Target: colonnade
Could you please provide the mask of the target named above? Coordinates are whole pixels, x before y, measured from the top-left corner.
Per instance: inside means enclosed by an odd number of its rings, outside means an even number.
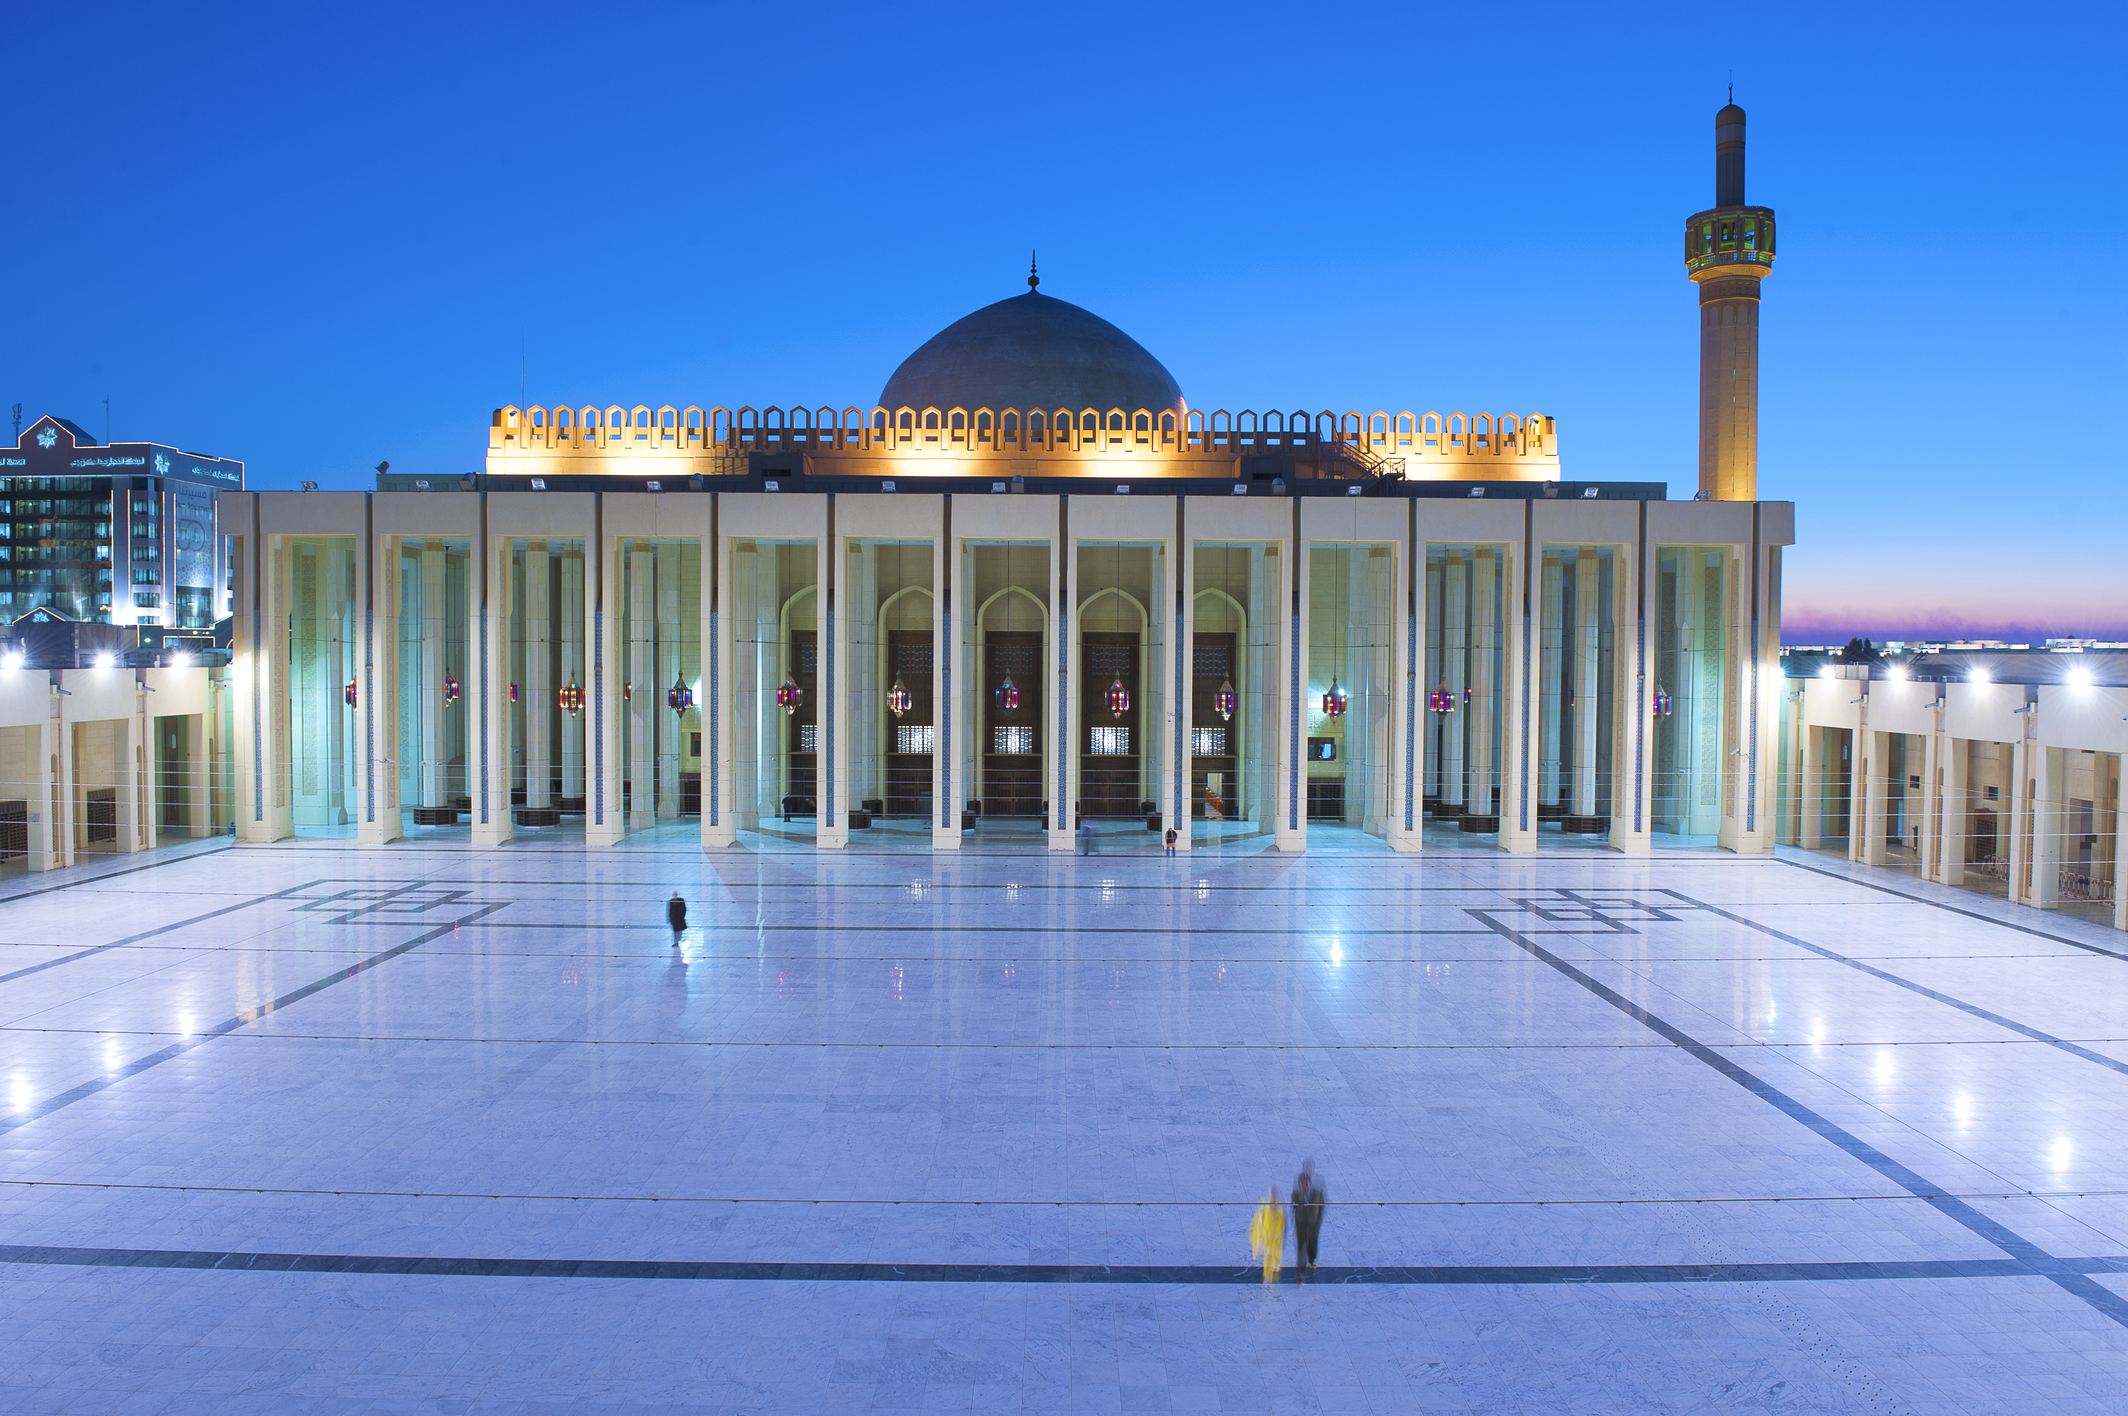
[[[1787,505],[1549,499],[1539,483],[1472,489],[1313,487],[1274,497],[1247,483],[1174,495],[1077,478],[1025,493],[977,481],[966,491],[785,491],[752,478],[744,490],[223,493],[221,521],[238,546],[232,706],[238,836],[255,842],[336,829],[370,843],[459,826],[479,845],[580,823],[586,847],[676,828],[714,848],[761,830],[835,849],[881,827],[956,850],[971,831],[1015,830],[1033,849],[1070,850],[1081,820],[1178,828],[1180,847],[1260,834],[1281,850],[1304,850],[1313,828],[1418,851],[1429,824],[1524,852],[1558,829],[1633,853],[1673,839],[1757,852],[1771,848],[1779,550],[1792,539]]]
[[[1888,665],[1837,665],[1812,678],[1786,680],[1782,706],[1780,843],[1836,852],[1857,863],[1906,869],[1929,881],[1976,890],[2044,910],[2077,905],[2128,930],[2128,901],[2115,886],[2124,847],[2120,801],[2121,761],[2128,752],[2128,689],[2051,683],[1909,681]]]

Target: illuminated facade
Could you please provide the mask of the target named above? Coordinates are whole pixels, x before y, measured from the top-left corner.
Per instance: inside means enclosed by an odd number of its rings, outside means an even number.
[[[687,406],[501,408],[490,419],[485,459],[453,477],[381,475],[373,493],[223,493],[221,529],[235,538],[235,659],[228,672],[229,809],[240,837],[261,842],[317,830],[381,843],[415,832],[460,831],[476,844],[547,831],[596,849],[654,830],[724,847],[761,832],[835,850],[859,842],[1070,850],[1079,823],[1153,843],[1171,825],[1187,850],[1247,840],[1295,851],[1316,842],[1416,852],[1430,833],[1527,852],[1549,838],[1644,852],[1666,841],[1771,849],[1781,548],[1793,538],[1789,505],[1732,499],[1667,500],[1662,483],[1581,483],[1564,476],[1555,421],[1536,413],[1201,411],[1152,355],[1098,316],[1041,292],[1030,288],[948,326],[895,370],[872,405],[799,409]]]
[[[65,419],[44,416],[22,431],[11,448],[0,448],[0,622],[43,608],[73,621],[205,629],[227,614],[227,548],[216,533],[216,492],[244,486],[244,464],[151,443],[97,444],[83,429]]]

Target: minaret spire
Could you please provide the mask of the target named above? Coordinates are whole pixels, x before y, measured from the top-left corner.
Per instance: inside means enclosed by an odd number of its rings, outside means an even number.
[[[1689,278],[1698,286],[1701,316],[1699,493],[1703,498],[1756,501],[1756,465],[1760,283],[1770,271],[1775,251],[1774,211],[1745,204],[1745,112],[1731,101],[1716,116],[1716,201],[1713,208],[1688,218],[1685,253]]]
[[[1027,281],[1030,291],[1034,291],[1040,284],[1036,267],[1035,252],[1031,249],[1030,258],[1030,271]]]

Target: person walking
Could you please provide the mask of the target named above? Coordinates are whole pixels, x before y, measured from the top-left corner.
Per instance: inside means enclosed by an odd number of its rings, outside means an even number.
[[[687,906],[679,891],[675,890],[667,906],[667,919],[672,932],[673,947],[679,947],[686,927]]]
[[[1268,1286],[1279,1282],[1285,1224],[1284,1215],[1273,1183],[1268,1192],[1266,1199],[1256,1212],[1250,1228],[1252,1251],[1262,1262],[1263,1283]]]
[[[1315,1269],[1320,1232],[1326,1200],[1326,1194],[1319,1177],[1314,1174],[1313,1159],[1304,1159],[1291,1194],[1291,1201],[1296,1244],[1296,1265],[1299,1276],[1304,1277]]]
[[[1082,817],[1078,828],[1080,847],[1079,854],[1089,856],[1098,855],[1097,839],[1092,821]]]
[[[1166,856],[1171,858],[1176,855],[1177,833],[1175,828],[1170,827],[1166,830],[1164,840]]]

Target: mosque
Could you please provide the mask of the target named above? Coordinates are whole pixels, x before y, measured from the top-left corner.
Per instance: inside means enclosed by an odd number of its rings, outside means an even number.
[[[373,492],[222,491],[217,511],[232,563],[233,659],[201,713],[229,793],[194,814],[251,842],[318,832],[371,842],[453,831],[483,845],[537,832],[597,849],[649,831],[727,847],[756,832],[828,849],[865,844],[1069,850],[1085,822],[1103,836],[1175,830],[1182,850],[1249,840],[1287,852],[1326,842],[1412,853],[1439,832],[1524,853],[1548,837],[1640,853],[1668,840],[1760,853],[1773,848],[1781,548],[1792,542],[1793,506],[1756,498],[1757,304],[1775,253],[1773,212],[1744,203],[1744,113],[1732,104],[1717,115],[1716,204],[1687,221],[1684,260],[1702,309],[1698,495],[1670,501],[1663,483],[1581,482],[1566,475],[1556,420],[1531,412],[1206,411],[1127,332],[1039,286],[965,315],[901,361],[871,407],[504,407],[491,416],[484,466],[447,479],[380,472]]]

